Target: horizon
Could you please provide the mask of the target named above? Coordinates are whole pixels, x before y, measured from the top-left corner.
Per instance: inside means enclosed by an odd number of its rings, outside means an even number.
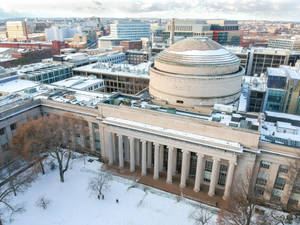
[[[87,18],[91,17],[110,18],[145,18],[162,19],[175,18],[198,19],[217,19],[242,20],[286,21],[300,22],[300,2],[297,0],[287,0],[283,1],[275,0],[229,0],[225,2],[218,0],[211,2],[207,0],[190,1],[176,0],[172,1],[168,0],[161,1],[155,0],[150,1],[142,0],[137,1],[131,0],[125,0],[121,1],[117,0],[88,0],[84,1],[80,0],[65,0],[61,1],[57,0],[47,1],[28,0],[25,2],[20,2],[17,0],[11,0],[0,3],[0,19],[27,18]]]

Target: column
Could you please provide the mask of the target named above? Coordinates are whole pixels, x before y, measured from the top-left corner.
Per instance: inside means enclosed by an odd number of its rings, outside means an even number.
[[[144,140],[142,140],[142,176],[146,176],[147,170],[147,163],[146,159],[147,157],[146,153],[147,155],[146,149],[147,151],[146,146],[146,141]]]
[[[174,148],[172,146],[168,146],[168,158],[167,173],[167,181],[165,182],[169,183],[172,183],[172,179],[173,167],[174,162],[173,161],[173,156]]]
[[[123,141],[123,137],[122,135],[118,135],[118,139],[119,151],[119,166],[121,169],[124,168],[124,154]]]
[[[117,150],[116,141],[116,137],[115,133],[111,133],[112,143],[112,147],[113,157],[113,161],[116,162],[117,160]]]
[[[219,165],[220,159],[215,157],[214,159],[213,157],[213,165],[212,170],[210,183],[208,195],[210,196],[214,196],[215,194],[215,188],[217,183],[219,172]]]
[[[162,145],[160,145],[159,150],[159,171],[162,171],[163,169],[164,154],[164,146]]]
[[[190,168],[191,156],[191,152],[188,152],[187,159],[187,168],[186,166],[187,172],[187,178],[189,176]]]
[[[225,188],[224,192],[223,199],[226,200],[230,197],[231,188],[233,179],[234,171],[236,163],[237,162],[231,161],[229,161],[229,166],[226,177],[226,181]]]
[[[181,178],[180,187],[183,188],[186,186],[187,169],[188,157],[189,152],[187,151],[182,150],[182,163],[181,174]]]
[[[152,167],[152,142],[149,142],[148,140],[147,145],[147,167],[150,168]]]
[[[174,148],[173,153],[173,172],[172,170],[173,175],[176,175],[177,159],[177,153],[178,149],[176,148]]]
[[[129,162],[130,162],[130,152],[129,141],[128,137],[124,136],[126,137],[123,137],[124,149],[125,154],[125,158],[124,161]]]
[[[154,151],[154,177],[152,178],[157,179],[159,178],[159,145],[158,143],[154,143],[155,148]]]
[[[92,124],[92,122],[88,121],[89,132],[90,140],[91,151],[95,151],[95,141],[94,132]]]
[[[140,140],[139,139],[135,139],[135,146],[136,156],[135,154],[136,158],[135,156],[136,165],[140,166]]]
[[[102,124],[97,124],[99,125],[99,131],[100,147],[100,153],[102,158],[106,158],[107,156],[106,151],[105,148],[106,150],[105,146],[107,145],[105,138],[104,131],[104,126],[100,125]]]
[[[113,163],[113,148],[112,146],[113,142],[112,144],[113,139],[112,138],[112,134],[111,132],[107,132],[108,147],[109,159],[109,165],[112,165]]]
[[[194,189],[195,192],[199,192],[200,190],[200,186],[203,176],[203,172],[205,171],[203,171],[204,155],[200,153],[197,153],[197,160],[196,173]]]
[[[133,137],[129,137],[130,143],[130,172],[134,172],[135,170],[135,154],[134,143],[134,139]]]

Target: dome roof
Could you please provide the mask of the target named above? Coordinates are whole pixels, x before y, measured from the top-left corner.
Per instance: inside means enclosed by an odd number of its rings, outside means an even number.
[[[240,59],[235,55],[230,52],[224,48],[219,44],[211,39],[205,38],[188,38],[178,42],[174,44],[167,49],[162,51],[156,59],[158,61],[169,64],[176,64],[189,66],[202,65],[217,65],[232,64],[239,63]]]

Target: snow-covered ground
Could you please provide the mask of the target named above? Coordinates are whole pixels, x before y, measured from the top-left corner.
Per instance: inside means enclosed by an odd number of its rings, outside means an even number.
[[[102,200],[98,200],[96,196],[92,195],[88,187],[89,180],[96,175],[102,164],[96,161],[84,163],[83,159],[74,159],[71,164],[71,168],[65,174],[65,183],[60,183],[59,178],[58,169],[52,170],[48,169],[46,175],[40,175],[28,190],[13,199],[14,203],[23,203],[25,208],[25,212],[14,215],[14,220],[9,224],[14,225],[141,225],[166,225],[170,224],[175,225],[189,225],[194,224],[194,220],[189,217],[198,208],[198,203],[152,188],[139,184],[132,188],[128,188],[136,182],[115,176],[114,176],[109,190],[104,193],[106,199]],[[36,206],[36,202],[42,195],[51,201],[48,208],[44,210]],[[210,224],[216,224],[216,216],[215,214]],[[119,199],[119,203],[116,203],[116,199]]]

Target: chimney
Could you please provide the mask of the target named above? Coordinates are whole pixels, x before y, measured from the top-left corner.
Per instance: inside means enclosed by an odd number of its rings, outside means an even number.
[[[170,37],[171,45],[174,44],[174,37],[175,33],[174,35],[175,25],[175,18],[173,18],[172,17],[171,22],[170,26],[171,24],[170,29]]]

